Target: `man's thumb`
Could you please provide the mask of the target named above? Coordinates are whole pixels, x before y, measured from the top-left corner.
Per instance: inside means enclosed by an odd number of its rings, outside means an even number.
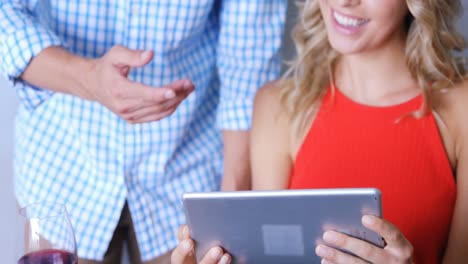
[[[147,64],[152,60],[153,56],[153,52],[151,51],[134,50],[121,46],[114,46],[108,53],[107,55],[114,65],[120,67],[126,66],[135,67],[141,67]]]

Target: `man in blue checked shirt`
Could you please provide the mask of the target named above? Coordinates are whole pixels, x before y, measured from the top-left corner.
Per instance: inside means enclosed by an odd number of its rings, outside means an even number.
[[[122,241],[128,241],[132,263],[168,263],[171,251],[177,244],[176,233],[179,226],[185,222],[181,201],[182,192],[249,189],[248,133],[254,96],[257,88],[277,77],[279,70],[279,50],[287,2],[283,0],[131,0],[99,1],[1,0],[0,5],[0,64],[2,73],[11,81],[21,101],[16,120],[15,189],[19,206],[44,200],[61,202],[66,205],[76,234],[80,264],[97,263],[120,263]]]

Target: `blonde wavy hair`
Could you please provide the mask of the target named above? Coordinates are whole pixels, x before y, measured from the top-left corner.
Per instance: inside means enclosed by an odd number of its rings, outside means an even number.
[[[431,91],[450,87],[466,78],[466,59],[454,55],[454,51],[462,52],[466,47],[466,42],[462,35],[456,31],[456,20],[462,7],[460,0],[406,0],[409,12],[406,22],[407,30],[406,53],[406,60],[412,75],[418,83],[422,91],[424,102],[417,115],[422,116],[431,109]],[[327,33],[320,9],[319,0],[307,0],[299,4],[300,18],[293,31],[293,38],[297,52],[297,57],[290,63],[290,67],[280,83],[284,86],[281,99],[296,133],[300,133],[307,125],[307,120],[314,111],[312,105],[320,100],[326,89],[333,81],[333,67],[339,55],[329,44]]]

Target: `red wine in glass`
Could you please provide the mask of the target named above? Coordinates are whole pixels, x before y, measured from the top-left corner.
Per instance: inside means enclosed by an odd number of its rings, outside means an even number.
[[[34,252],[23,256],[18,262],[18,264],[78,264],[75,254],[66,251],[50,249],[51,250],[46,250]]]
[[[77,264],[78,261],[75,238],[73,228],[69,219],[67,211],[64,205],[59,203],[42,202],[28,205],[20,210],[20,218],[24,225],[24,237],[22,240],[23,248],[19,250],[17,264]]]

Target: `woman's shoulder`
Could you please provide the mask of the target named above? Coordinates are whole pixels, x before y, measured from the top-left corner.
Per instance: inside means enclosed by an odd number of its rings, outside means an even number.
[[[281,104],[282,90],[285,86],[287,82],[288,81],[281,80],[277,80],[275,81],[269,82],[259,89],[256,95],[255,102],[257,104],[267,104],[271,106],[274,106],[279,107]]]
[[[289,84],[289,80],[277,80],[266,84],[258,90],[255,98],[254,107],[254,112],[263,116],[265,115],[277,117],[286,117],[286,112],[283,106],[282,101],[283,89]]]
[[[256,135],[263,138],[269,138],[277,143],[277,145],[281,145],[286,148],[289,144],[290,124],[286,109],[285,108],[282,103],[282,97],[285,83],[283,80],[279,80],[266,84],[258,91],[255,99],[252,124],[252,136]]]
[[[452,152],[455,159],[459,159],[460,150],[468,148],[468,79],[467,79],[445,90],[438,91],[433,94],[434,98],[434,111],[440,116],[442,123],[439,128],[446,144],[446,145],[451,146],[447,151]]]
[[[436,106],[435,104],[436,110],[446,114],[445,115],[448,120],[459,124],[459,121],[468,120],[468,78],[456,84],[452,87],[439,91],[435,95]]]

